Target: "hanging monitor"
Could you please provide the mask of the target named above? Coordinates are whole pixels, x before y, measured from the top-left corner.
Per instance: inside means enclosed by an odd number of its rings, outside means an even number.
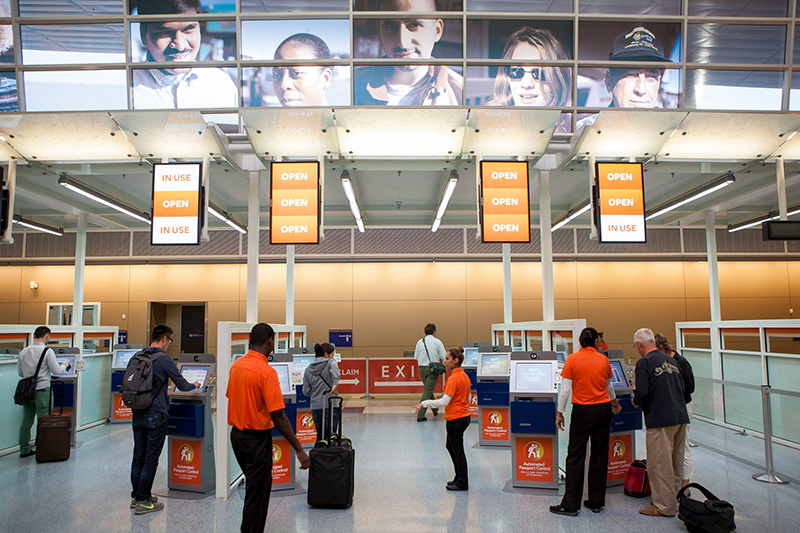
[[[199,245],[201,221],[201,185],[202,163],[184,163],[174,164],[158,163],[153,165],[153,178],[151,220],[151,245]]]
[[[482,240],[486,243],[511,243],[530,242],[530,211],[528,165],[527,161],[481,161],[480,172],[480,201]]]
[[[595,213],[600,243],[646,243],[645,207],[642,163],[596,163],[596,184],[594,190]]]
[[[320,204],[319,184],[320,180],[320,166],[318,161],[308,161],[304,162],[271,162],[270,244],[319,244]]]

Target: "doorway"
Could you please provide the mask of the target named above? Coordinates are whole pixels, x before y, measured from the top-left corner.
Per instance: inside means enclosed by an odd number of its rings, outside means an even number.
[[[150,307],[148,331],[152,333],[152,328],[159,324],[167,324],[175,331],[174,340],[171,346],[167,349],[167,353],[174,359],[178,359],[179,353],[205,353],[207,349],[206,320],[206,304],[202,302],[150,302]]]

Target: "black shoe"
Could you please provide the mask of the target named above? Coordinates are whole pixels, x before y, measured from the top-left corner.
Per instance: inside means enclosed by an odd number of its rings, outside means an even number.
[[[572,516],[578,516],[578,511],[570,511],[560,505],[555,505],[549,507],[550,512],[554,514]]]
[[[438,416],[439,412],[439,410],[437,409],[432,409],[433,415],[434,416]]]
[[[20,454],[20,458],[24,458],[32,456],[36,454],[37,453],[33,450],[30,450],[30,451],[24,454]]]
[[[583,502],[584,507],[585,507],[590,510],[594,513],[598,513],[602,511],[604,508],[604,506],[595,506],[591,504],[588,500],[587,500]]]
[[[453,484],[449,483],[446,485],[446,489],[450,491],[467,491],[468,487],[464,486],[460,486],[454,483]]]
[[[422,422],[427,421],[427,418],[425,417],[421,417],[423,418],[416,418],[417,422]]]

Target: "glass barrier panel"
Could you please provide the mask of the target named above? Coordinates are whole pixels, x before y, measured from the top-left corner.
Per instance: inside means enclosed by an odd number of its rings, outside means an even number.
[[[23,74],[27,111],[63,111],[127,109],[127,91],[125,70],[76,70],[74,71],[28,71]]]
[[[731,350],[761,352],[761,348],[759,328],[724,328],[720,330],[721,342],[721,346],[723,350]]]
[[[526,339],[526,351],[535,351],[543,349],[543,337],[541,331],[527,331],[524,332]]]
[[[521,351],[524,350],[523,343],[523,332],[519,330],[513,330],[509,332],[510,344],[513,350],[517,350]]]
[[[800,398],[778,393],[770,395],[771,401],[772,427],[774,436],[788,440],[795,443],[800,444]],[[800,393],[800,358],[767,357],[767,366],[770,386],[775,389],[780,389]]]
[[[733,385],[723,385],[725,421],[732,425],[762,432],[763,428],[761,393],[757,390],[747,389]],[[752,355],[733,354],[722,352],[722,361],[723,379],[728,381],[760,386],[763,378],[762,374],[761,357]]]
[[[800,329],[784,328],[766,328],[766,351],[773,353],[793,354],[800,355]]]
[[[73,25],[21,25],[22,55],[22,63],[26,65],[125,63],[124,25],[120,24],[75,24]]]
[[[694,394],[692,395],[694,406],[694,414],[704,416],[713,419],[715,415],[714,402],[714,394],[715,384],[697,380]],[[689,361],[692,366],[695,377],[712,378],[712,360],[710,352],[705,352],[688,349],[684,349],[682,353]]]
[[[19,15],[23,17],[47,17],[52,18],[98,16],[120,16],[124,14],[123,0],[87,0],[64,2],[60,1],[52,2],[44,2],[40,0],[19,0]]]
[[[0,396],[0,418],[3,422],[3,431],[0,431],[0,450],[12,447],[18,445],[19,435],[19,429],[23,416],[23,408],[15,404],[12,391],[16,390],[16,386],[20,379],[17,372],[17,366],[16,361],[4,361],[0,360],[0,390],[5,391]],[[35,438],[36,423],[34,423],[31,432],[32,438]]]
[[[778,26],[760,25],[756,26],[732,24],[688,24],[687,51],[687,62],[700,63],[727,64],[784,64],[785,58],[786,26],[782,25]],[[741,45],[746,42],[759,43],[759,46],[748,47],[746,55],[742,53]]]
[[[562,352],[568,354],[573,353],[573,344],[572,331],[550,331],[551,341],[551,350],[557,352]]]
[[[110,417],[111,373],[111,362],[112,355],[84,356],[84,369],[81,376],[81,386],[80,390],[81,398],[80,411],[78,421],[79,425],[86,425]]]
[[[685,349],[692,348],[702,348],[709,349],[711,348],[710,329],[700,328],[695,329],[685,329],[681,330],[682,338],[681,346]],[[706,377],[711,377],[710,375]]]

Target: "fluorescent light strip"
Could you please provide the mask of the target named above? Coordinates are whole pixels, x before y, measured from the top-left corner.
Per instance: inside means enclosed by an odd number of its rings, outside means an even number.
[[[77,182],[76,182],[63,177],[59,179],[58,183],[70,190],[116,210],[148,224],[152,224],[146,214],[138,212],[119,201],[107,197],[103,194]]]
[[[572,220],[576,218],[589,210],[591,206],[588,199],[577,206],[574,211],[567,213],[566,217],[554,224],[551,229],[551,233],[562,227]],[[584,203],[585,201],[585,205],[580,205]]]
[[[63,236],[64,233],[62,228],[58,228],[40,223],[18,216],[14,216],[12,222],[24,227],[57,236]]]
[[[349,203],[351,211],[356,221],[359,232],[364,233],[365,229],[360,208],[357,202],[354,189],[353,184],[347,171],[343,171],[341,177],[342,188]]]
[[[458,178],[452,178],[452,176],[449,180],[444,192],[444,193],[436,214],[436,219],[442,219],[448,206],[450,200],[453,194],[458,182]]]
[[[439,228],[441,223],[441,219],[440,218],[436,218],[433,223],[431,229],[431,231],[435,233]]]
[[[208,212],[220,220],[224,222],[234,229],[238,231],[243,234],[247,234],[247,227],[239,222],[228,213],[221,209],[217,206],[210,202],[209,201]]]
[[[665,204],[665,208],[658,207],[646,216],[645,220],[649,220],[662,215],[682,206],[719,190],[735,182],[735,176],[731,173],[729,173],[721,178],[715,179],[700,187],[693,192],[686,193],[685,198],[681,197],[685,195],[679,196]],[[719,179],[724,179],[724,181],[718,183]]]
[[[771,214],[775,212],[771,212],[748,221],[745,221],[737,224],[729,225],[727,231],[731,233],[761,225],[765,222],[773,220],[780,220],[780,214]],[[800,205],[796,205],[787,209],[787,217],[800,214]]]

